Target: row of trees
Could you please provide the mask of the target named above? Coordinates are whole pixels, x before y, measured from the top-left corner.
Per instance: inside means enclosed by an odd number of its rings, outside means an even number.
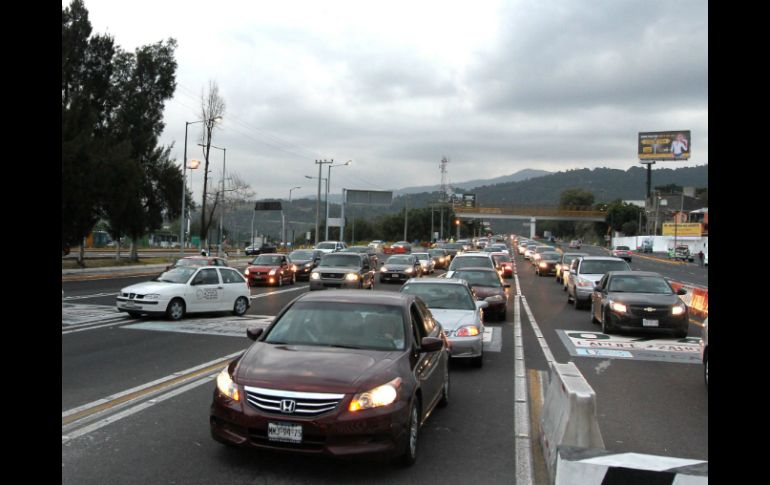
[[[62,12],[62,247],[79,245],[99,220],[105,220],[113,240],[126,235],[134,241],[146,233],[159,229],[164,219],[179,218],[181,206],[182,174],[180,169],[170,158],[170,147],[160,146],[157,141],[164,128],[162,117],[165,101],[172,97],[176,86],[175,77],[177,66],[174,56],[176,41],[171,39],[140,47],[134,52],[123,51],[109,35],[93,35],[87,11],[81,0],[74,0]],[[134,246],[131,257],[136,257]]]

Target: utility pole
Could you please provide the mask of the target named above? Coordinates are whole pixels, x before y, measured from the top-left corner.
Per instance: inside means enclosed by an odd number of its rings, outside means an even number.
[[[315,162],[318,166],[318,184],[317,197],[316,212],[315,231],[315,235],[314,240],[316,246],[319,242],[320,220],[320,204],[321,190],[322,168],[323,164],[330,164],[334,161],[319,160],[315,160]]]
[[[405,205],[404,214],[405,218],[404,227],[404,241],[408,242],[407,237],[408,212],[408,194],[406,194],[405,197]]]

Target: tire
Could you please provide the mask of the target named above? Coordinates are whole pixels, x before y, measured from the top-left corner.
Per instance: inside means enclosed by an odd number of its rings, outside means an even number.
[[[507,316],[507,308],[504,308],[503,311],[499,312],[498,315],[498,321],[505,321]]]
[[[233,309],[233,315],[238,316],[243,316],[247,311],[249,306],[248,301],[245,297],[242,296],[237,298],[234,304]]]
[[[140,318],[142,314],[139,312],[129,311],[128,314],[131,318]]]
[[[180,298],[173,298],[169,304],[166,310],[166,315],[168,319],[176,321],[184,317],[186,311],[186,307],[184,301]]]
[[[687,337],[688,333],[688,331],[686,330],[676,330],[674,334],[675,338],[682,339]]]
[[[279,274],[277,286],[280,287],[284,286],[283,285],[283,274],[281,274],[280,276]]]
[[[293,273],[292,276],[291,285],[295,285],[297,280],[296,275],[296,273]]]
[[[404,452],[399,458],[400,465],[406,467],[410,467],[416,463],[418,442],[420,427],[420,408],[419,399],[415,396],[410,413],[410,417],[407,426],[407,440]]]
[[[482,368],[483,366],[483,349],[482,352],[479,356],[471,358],[470,361],[471,365],[476,368]]]

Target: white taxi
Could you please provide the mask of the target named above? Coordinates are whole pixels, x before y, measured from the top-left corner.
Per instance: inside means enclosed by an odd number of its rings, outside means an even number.
[[[244,315],[250,306],[250,289],[246,279],[236,269],[227,267],[203,266],[205,267],[177,267],[164,272],[153,280],[137,284],[121,289],[116,302],[118,311],[126,312],[133,317],[138,317],[144,314],[164,315],[172,320],[178,320],[188,313],[196,313],[229,311],[238,316]]]

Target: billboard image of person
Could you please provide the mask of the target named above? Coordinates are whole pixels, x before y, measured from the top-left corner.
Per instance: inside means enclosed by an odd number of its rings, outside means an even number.
[[[691,134],[689,130],[684,130],[680,131],[656,132],[647,132],[639,133],[638,155],[640,160],[689,160],[691,152]]]
[[[685,156],[688,151],[688,141],[682,133],[679,133],[671,144],[671,152],[675,159],[679,159]]]

